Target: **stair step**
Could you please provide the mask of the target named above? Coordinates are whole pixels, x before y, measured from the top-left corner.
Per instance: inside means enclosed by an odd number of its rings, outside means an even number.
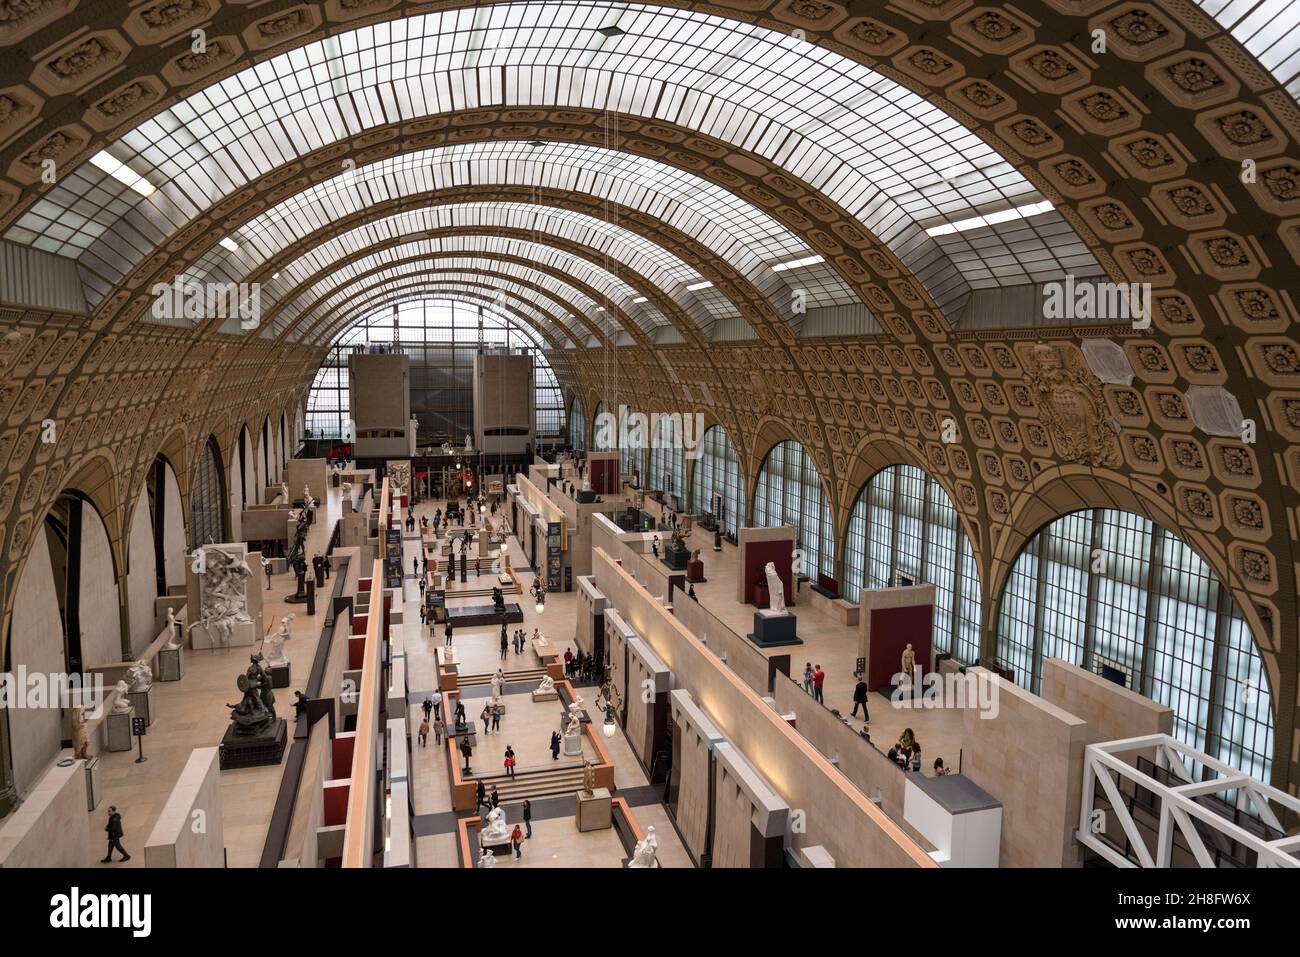
[[[505,673],[505,684],[520,682],[538,681],[547,674],[544,668]],[[458,675],[458,686],[462,687],[491,685],[493,674]]]

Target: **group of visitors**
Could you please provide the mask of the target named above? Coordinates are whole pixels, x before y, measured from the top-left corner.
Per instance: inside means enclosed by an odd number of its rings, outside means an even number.
[[[446,730],[441,711],[443,696],[440,691],[435,690],[431,695],[425,698],[422,704],[423,719],[419,728],[419,743],[422,748],[426,746],[428,736],[431,728],[435,737],[435,744],[440,746]],[[432,726],[430,722],[432,717]]]
[[[811,695],[820,703],[824,703],[823,692],[823,687],[826,677],[820,664],[813,666],[811,662],[806,662],[803,677],[803,686],[805,691]]]
[[[587,655],[580,648],[575,656],[572,649],[566,649],[564,656],[566,676],[571,679],[586,682],[590,682],[596,678],[596,667],[594,655]]]
[[[517,629],[513,632],[512,639],[512,647],[513,651],[516,655],[523,654],[525,646],[528,640],[526,629]],[[533,637],[535,640],[540,637],[539,629],[535,629]]]
[[[494,703],[488,702],[480,714],[480,719],[483,723],[485,735],[499,731],[501,719],[504,713],[504,709],[500,703]]]

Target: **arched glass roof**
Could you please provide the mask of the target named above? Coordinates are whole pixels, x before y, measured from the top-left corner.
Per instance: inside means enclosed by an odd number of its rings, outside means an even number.
[[[1279,84],[1286,88],[1295,99],[1300,100],[1300,0],[1194,0],[1200,7],[1212,16],[1270,71]]]
[[[105,152],[150,186],[146,197],[91,162],[63,178],[7,233],[7,238],[79,260],[84,272],[110,282],[190,219],[253,179],[309,152],[378,126],[435,114],[503,105],[567,105],[653,118],[714,136],[764,157],[823,191],[889,244],[928,287],[952,299],[954,287],[1013,285],[1099,268],[1090,253],[1054,210],[1006,223],[950,232],[938,246],[926,229],[1043,201],[1033,186],[977,136],[920,96],[837,53],[781,33],[697,12],[602,2],[565,0],[462,9],[400,19],[347,31],[269,59],[194,94],[132,130]]]

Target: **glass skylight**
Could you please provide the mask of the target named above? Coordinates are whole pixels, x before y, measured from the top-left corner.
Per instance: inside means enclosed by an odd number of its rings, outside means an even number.
[[[1300,0],[1194,0],[1200,7],[1212,16],[1254,56],[1295,99],[1300,100]]]
[[[968,129],[927,101],[859,63],[786,34],[696,12],[570,0],[462,9],[400,19],[347,31],[261,62],[188,97],[127,133],[111,150],[120,163],[158,188],[147,198],[89,163],[64,177],[7,233],[9,239],[80,259],[96,302],[112,284],[188,221],[252,180],[308,152],[387,123],[496,105],[559,105],[653,117],[714,136],[763,156],[822,190],[886,241],[946,305],[968,294],[965,272],[1003,280],[991,261],[1011,250],[1004,242],[970,243],[959,233],[940,249],[924,231],[931,226],[1040,201],[1036,189]],[[1015,244],[1051,262],[1062,245],[1029,234]],[[744,235],[754,256],[790,258],[797,251],[766,246],[769,237]],[[996,238],[1019,224],[987,227]],[[615,22],[624,33],[612,36],[599,31]]]

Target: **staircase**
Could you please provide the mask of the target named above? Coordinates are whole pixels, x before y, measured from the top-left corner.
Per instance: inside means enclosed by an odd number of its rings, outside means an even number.
[[[546,674],[546,670],[542,668],[529,669],[505,672],[505,683],[508,685],[512,683],[539,683]],[[493,674],[458,675],[458,687],[489,686],[492,680]]]
[[[502,803],[552,796],[572,794],[582,789],[584,770],[582,765],[558,765],[554,767],[542,767],[532,770],[519,770],[512,780],[503,770],[489,775],[477,775],[487,789],[489,796],[493,785],[497,788],[499,798]]]

